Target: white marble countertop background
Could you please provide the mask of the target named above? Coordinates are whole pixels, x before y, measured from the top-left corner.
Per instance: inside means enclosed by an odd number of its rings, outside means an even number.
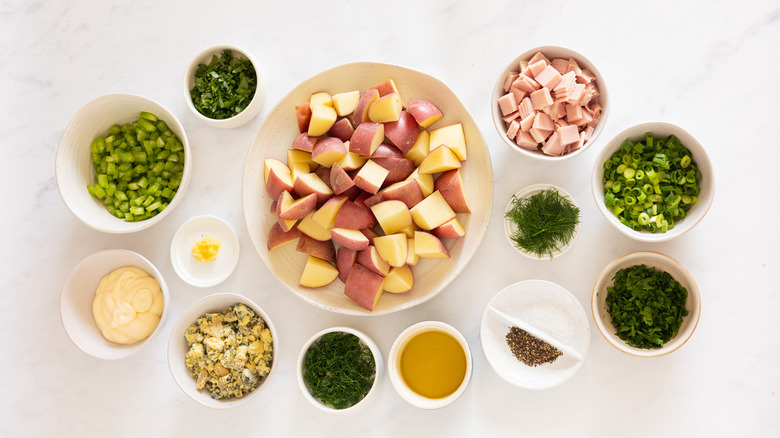
[[[780,436],[780,237],[777,175],[780,171],[777,73],[780,69],[780,5],[774,1],[619,2],[615,1],[341,2],[68,1],[0,1],[0,176],[3,198],[0,297],[2,341],[0,368],[7,394],[0,399],[0,417],[6,436],[433,436]],[[402,313],[376,317],[349,317],[318,310],[290,294],[274,279],[252,246],[243,221],[240,189],[243,165],[252,137],[272,107],[299,82],[330,67],[353,61],[379,61],[407,66],[440,78],[454,90],[476,119],[492,155],[495,183],[492,220],[484,241],[470,265],[436,298]],[[183,203],[158,226],[130,235],[108,235],[88,229],[67,210],[58,193],[54,176],[54,154],[65,127],[75,111],[91,99],[110,92],[136,93],[155,99],[176,113],[186,130],[193,150],[193,178]],[[475,368],[469,388],[456,403],[438,411],[423,411],[407,405],[396,395],[385,375],[383,390],[368,409],[348,418],[319,412],[306,402],[296,386],[294,366],[299,349],[310,335],[330,325],[348,325],[369,333],[387,355],[393,340],[405,327],[427,318],[445,321],[463,332],[471,345]],[[708,150],[716,172],[716,197],[708,216],[689,234],[665,244],[641,244],[621,235],[600,216],[589,190],[590,173],[599,148],[630,125],[655,120],[673,122],[693,134]],[[521,52],[540,45],[562,45],[581,52],[597,65],[608,84],[613,106],[603,134],[587,153],[561,164],[538,163],[520,156],[503,145],[490,120],[490,92],[498,73]],[[198,405],[178,388],[169,374],[165,355],[170,328],[185,307],[199,298],[220,291],[241,292],[257,302],[270,314],[280,334],[279,371],[256,400],[232,411],[213,411]],[[60,290],[70,270],[86,255],[107,248],[127,248],[147,256],[164,274],[172,291],[172,311],[165,332],[136,356],[120,361],[99,361],[79,351],[62,330],[58,310]],[[587,361],[571,380],[551,390],[531,391],[508,385],[490,368],[479,346],[479,325],[484,307],[495,293],[513,282],[533,278],[554,281],[571,291],[588,310],[592,341]],[[678,259],[694,274],[700,288],[704,307],[696,333],[681,350],[656,360],[628,357],[608,345],[595,330],[589,308],[590,292],[600,270],[612,259],[635,250],[656,250]],[[222,42],[246,48],[263,61],[269,85],[265,108],[255,120],[236,130],[218,130],[199,123],[186,109],[180,83],[187,64],[199,50]],[[532,261],[513,251],[502,234],[502,212],[512,192],[537,181],[555,183],[571,193],[582,207],[582,230],[572,249],[555,261]],[[168,256],[170,238],[186,218],[207,213],[223,217],[238,233],[242,248],[238,268],[225,283],[205,290],[189,286],[175,275]]]

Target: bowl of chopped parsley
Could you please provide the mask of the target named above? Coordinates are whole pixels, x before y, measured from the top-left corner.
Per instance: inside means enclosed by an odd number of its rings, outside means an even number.
[[[183,84],[186,104],[197,118],[212,126],[220,128],[233,128],[243,125],[256,116],[262,108],[266,92],[266,82],[261,66],[257,60],[245,50],[229,45],[217,45],[208,48],[199,53],[190,64],[185,74]]]
[[[321,410],[338,413],[351,413],[370,403],[377,395],[384,371],[384,364],[380,349],[374,341],[361,331],[346,327],[333,327],[318,332],[305,343],[298,358],[297,379],[304,397]]]
[[[680,348],[692,335],[698,323],[701,307],[700,293],[693,277],[683,265],[669,256],[657,252],[641,251],[627,254],[614,260],[604,268],[597,280],[592,293],[591,306],[594,320],[599,331],[607,342],[622,352],[639,357],[654,357],[666,355]]]
[[[712,165],[705,149],[693,136],[678,126],[669,123],[651,122],[631,127],[618,134],[603,148],[595,162],[591,184],[593,197],[601,212],[611,225],[628,237],[643,242],[661,242],[673,239],[689,231],[704,218],[713,201],[715,187]]]

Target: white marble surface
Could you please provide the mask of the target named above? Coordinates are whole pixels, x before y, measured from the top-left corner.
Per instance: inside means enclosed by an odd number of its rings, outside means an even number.
[[[0,2],[0,173],[3,201],[0,297],[3,349],[0,370],[5,382],[0,411],[5,436],[250,436],[327,436],[331,434],[385,436],[780,436],[780,285],[780,237],[777,174],[780,169],[776,75],[780,68],[780,6],[774,1],[611,2],[607,1],[399,2],[237,2],[39,1],[15,0]],[[285,291],[270,274],[251,245],[243,220],[240,190],[243,165],[250,141],[269,109],[300,81],[328,68],[351,61],[380,61],[408,66],[433,75],[448,83],[471,111],[491,149],[496,184],[491,225],[473,262],[436,298],[414,309],[382,317],[347,317],[318,310]],[[532,278],[554,281],[571,291],[587,309],[595,277],[610,260],[633,250],[657,250],[680,260],[697,278],[704,303],[700,323],[690,342],[674,354],[653,360],[625,356],[604,342],[591,322],[591,348],[586,362],[570,381],[547,391],[530,391],[507,385],[487,364],[479,344],[479,322],[486,303],[505,285]],[[92,98],[109,92],[130,92],[152,97],[173,111],[187,130],[193,150],[194,174],[185,201],[159,225],[132,235],[106,235],[87,228],[68,211],[59,196],[54,177],[54,154],[72,113]],[[460,329],[471,343],[475,372],[463,398],[443,410],[425,411],[408,406],[394,393],[385,375],[385,387],[369,409],[349,418],[321,413],[306,402],[296,387],[294,364],[300,347],[311,334],[331,325],[349,325],[372,335],[386,355],[395,336],[410,324],[427,319],[442,320]],[[625,127],[650,120],[670,121],[693,133],[708,149],[717,174],[715,202],[708,216],[692,232],[669,244],[640,244],[611,229],[593,203],[588,183],[597,150]],[[589,56],[607,80],[613,107],[604,133],[587,153],[560,165],[536,163],[510,151],[500,140],[491,123],[489,95],[498,72],[519,53],[540,45],[565,45]],[[257,302],[271,315],[280,333],[279,370],[262,395],[243,407],[228,411],[208,410],[188,398],[170,377],[165,356],[170,327],[186,306],[202,296],[222,291],[241,292]],[[81,352],[65,335],[58,313],[59,292],[70,270],[85,256],[106,248],[127,248],[145,255],[162,270],[172,288],[173,308],[165,332],[138,355],[119,362],[98,361]],[[186,110],[180,83],[188,61],[202,48],[219,42],[245,47],[263,60],[269,84],[267,104],[259,116],[243,128],[221,131],[201,124]],[[532,261],[514,252],[504,237],[501,214],[512,192],[536,182],[551,182],[570,192],[583,208],[582,230],[573,248],[555,261]],[[192,216],[209,213],[223,217],[237,230],[242,247],[238,268],[224,284],[204,289],[193,288],[176,277],[168,258],[169,242],[178,226]]]

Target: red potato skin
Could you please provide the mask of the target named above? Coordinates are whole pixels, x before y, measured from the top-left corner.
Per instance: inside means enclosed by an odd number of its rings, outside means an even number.
[[[366,241],[354,241],[350,239],[345,239],[339,234],[333,230],[331,230],[331,235],[332,239],[335,243],[340,245],[345,248],[351,249],[357,251],[364,249],[369,246],[369,242],[366,237]]]
[[[369,157],[373,152],[372,147],[379,138],[380,143],[384,138],[384,124],[375,123],[368,121],[370,122],[364,122],[358,125],[350,139],[349,144],[350,151],[364,157]]]
[[[352,266],[346,280],[344,293],[359,305],[372,312],[377,294],[382,294],[382,289],[383,277],[358,264]]]
[[[397,185],[393,185],[381,191],[378,195],[382,195],[383,200],[400,200],[410,209],[416,205],[424,199],[423,193],[416,180],[403,180]]]
[[[369,158],[404,158],[404,153],[396,147],[392,145],[385,143],[381,143],[374,152]]]
[[[356,259],[356,265],[360,265],[366,268],[380,276],[384,277],[385,275],[374,262],[374,257],[381,260],[381,258],[376,251],[375,247],[370,245],[366,248],[362,250],[358,251]]]
[[[402,110],[398,121],[385,123],[385,136],[400,150],[405,154],[412,148],[419,134],[419,127],[417,122],[411,114]]]
[[[312,114],[309,101],[295,106],[296,118],[297,123],[299,130],[299,132],[304,133],[308,131],[308,128]]]
[[[328,187],[332,189],[332,186],[330,182],[331,181],[331,177],[330,175],[332,171],[332,169],[324,166],[319,166],[314,172]]]
[[[328,132],[328,135],[339,139],[343,142],[349,141],[354,133],[354,128],[352,124],[348,118],[341,118],[334,124]]]
[[[415,168],[414,161],[404,158],[377,158],[372,160],[380,166],[388,170],[389,172],[383,184],[385,186],[393,184],[404,180],[412,174]]]
[[[290,230],[285,232],[281,227],[279,223],[274,223],[269,232],[267,239],[267,246],[268,250],[271,250],[298,239],[301,237],[302,233],[295,227]]]
[[[349,273],[356,261],[357,251],[347,248],[342,247],[338,249],[337,254],[336,266],[339,273],[338,278],[343,282],[341,283],[346,283]]]
[[[337,163],[334,163],[329,172],[329,184],[335,195],[339,195],[345,192],[349,189],[355,186],[354,182],[344,169]]]
[[[321,154],[328,152],[335,151],[342,152],[346,155],[347,150],[344,142],[338,138],[334,137],[325,137],[315,143],[312,150],[312,158],[314,159]]]
[[[300,197],[306,196],[312,193],[316,194],[317,198],[317,205],[321,205],[325,202],[332,197],[332,193],[322,193],[312,189],[313,188],[304,182],[303,178],[300,177],[295,180],[294,186],[294,193]]]
[[[292,148],[308,152],[312,152],[315,145],[321,137],[313,137],[304,132],[300,134],[294,139],[292,144]]]
[[[431,230],[431,234],[441,239],[444,238],[458,238],[463,237],[466,233],[461,233],[459,229],[455,227],[451,220],[446,223],[439,226]]]
[[[411,114],[415,120],[423,129],[428,127],[440,119],[443,115],[440,109],[430,102],[418,100],[414,100],[407,103],[407,109]]]
[[[334,244],[331,240],[323,241],[319,241],[301,233],[295,250],[327,261],[332,263],[336,263],[336,253]]]
[[[373,242],[375,237],[379,237],[379,234],[372,228],[365,228],[360,230],[369,240],[369,245],[373,245]]]
[[[294,186],[291,186],[285,182],[282,178],[279,177],[275,170],[271,169],[268,179],[266,183],[266,190],[271,199],[277,200],[282,192],[285,191],[292,192]]]
[[[465,194],[465,188],[463,184],[459,169],[454,169],[442,173],[436,180],[434,184],[434,190],[438,190],[456,214],[457,213],[470,213],[470,209]]]
[[[370,208],[372,206],[386,200],[382,190],[375,195],[369,197],[364,200],[363,202],[365,206]]]
[[[360,229],[372,227],[376,225],[376,220],[370,209],[363,204],[347,201],[339,210],[336,216],[334,228],[343,228]]]
[[[380,98],[388,94],[397,93],[401,94],[391,79],[388,79],[380,83],[371,87],[370,89],[377,90]]]
[[[286,220],[299,220],[304,218],[316,208],[317,201],[317,197],[315,194],[311,194],[299,199],[303,200],[293,207],[283,211],[279,209],[278,214],[279,218]],[[277,206],[281,206],[281,202],[277,201]]]
[[[356,126],[368,120],[368,110],[372,102],[379,97],[379,92],[375,89],[369,89],[362,95],[352,115],[353,121]]]

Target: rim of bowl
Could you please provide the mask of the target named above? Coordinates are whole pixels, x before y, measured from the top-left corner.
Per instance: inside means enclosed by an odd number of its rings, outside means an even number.
[[[304,397],[314,406],[320,410],[327,412],[339,414],[346,414],[354,412],[369,404],[377,395],[380,385],[381,378],[384,374],[384,363],[380,348],[368,335],[359,330],[343,326],[337,326],[324,329],[318,332],[308,339],[301,349],[297,361],[297,377],[298,385]],[[363,343],[369,347],[374,358],[375,366],[375,376],[374,381],[369,391],[364,398],[354,405],[350,407],[342,409],[336,409],[327,406],[313,396],[304,380],[302,371],[306,353],[313,344],[325,335],[334,332],[342,332],[352,334],[358,337]]]
[[[504,222],[504,227],[505,235],[511,247],[521,254],[533,260],[551,260],[564,254],[573,246],[579,233],[581,220],[577,223],[574,233],[570,242],[561,249],[553,253],[552,257],[538,257],[534,254],[525,251],[515,245],[511,238],[511,235],[516,227],[510,220],[506,218],[506,213],[509,211],[512,204],[512,199],[511,197],[505,209]],[[571,202],[575,207],[579,208],[579,206],[571,194],[558,186],[546,183],[538,183],[526,187],[516,192],[513,196],[520,198],[528,196],[549,188],[556,190],[560,194]]]
[[[167,359],[169,370],[178,387],[192,400],[206,407],[219,410],[230,409],[248,403],[262,391],[275,371],[279,360],[278,333],[270,317],[257,303],[245,296],[237,293],[223,292],[209,295],[198,300],[188,306],[174,323],[168,342]],[[186,339],[183,343],[184,349],[176,352],[173,351],[177,343],[176,336],[183,336],[187,328],[201,316],[207,313],[216,311],[223,312],[229,307],[238,303],[248,305],[264,322],[272,334],[273,355],[269,372],[255,389],[241,398],[232,398],[225,400],[217,400],[212,398],[204,391],[195,389],[195,381],[186,368],[184,357],[187,351]],[[183,319],[190,313],[197,315],[190,319]],[[211,304],[228,300],[231,304]],[[191,392],[206,396],[196,398]],[[198,312],[193,312],[197,308],[203,308]],[[178,369],[173,369],[175,363]]]
[[[490,105],[493,124],[502,141],[509,147],[527,157],[543,161],[554,162],[572,158],[585,152],[595,143],[606,125],[611,105],[605,79],[598,68],[586,57],[580,53],[567,47],[549,45],[533,48],[523,53],[508,64],[497,79],[492,91]],[[530,59],[538,51],[543,52],[548,58],[571,57],[575,59],[580,66],[586,68],[596,75],[596,80],[599,92],[599,102],[602,106],[601,118],[595,128],[592,136],[582,148],[571,153],[560,156],[547,155],[538,151],[531,151],[520,147],[506,137],[505,128],[502,116],[499,112],[497,106],[497,99],[505,94],[503,86],[505,78],[509,72],[517,69],[516,67],[520,61]],[[550,56],[545,52],[552,52],[559,53],[559,56]]]
[[[162,274],[152,262],[140,254],[130,250],[122,249],[108,249],[93,253],[82,259],[70,272],[61,289],[59,306],[60,322],[69,339],[83,352],[95,358],[106,360],[118,360],[130,357],[138,353],[155,337],[161,332],[170,312],[171,301],[169,289]],[[158,323],[153,332],[144,339],[133,344],[118,344],[105,340],[118,351],[125,350],[126,354],[113,357],[100,355],[85,348],[82,342],[75,338],[73,333],[69,329],[64,309],[66,300],[66,290],[74,274],[78,271],[106,256],[128,256],[138,261],[138,265],[143,265],[151,271],[146,273],[155,278],[160,286],[163,297],[163,310]],[[101,276],[101,278],[107,275],[115,269],[130,265],[125,265],[112,268]],[[102,337],[99,330],[95,324],[95,331]]]
[[[617,230],[628,237],[638,241],[650,243],[669,241],[686,233],[695,227],[707,214],[714,200],[715,178],[711,162],[706,150],[696,138],[682,128],[674,124],[666,122],[646,122],[626,128],[616,135],[602,148],[594,163],[591,182],[591,189],[594,200],[599,210],[607,221]],[[606,208],[603,197],[602,179],[604,174],[603,167],[604,161],[618,149],[626,139],[638,139],[644,136],[644,132],[650,132],[661,137],[674,134],[686,148],[696,155],[695,161],[704,178],[708,178],[709,190],[704,196],[700,196],[698,203],[690,210],[697,209],[695,217],[689,214],[671,230],[664,233],[652,233],[645,231],[635,231],[619,222],[616,216]],[[659,129],[663,134],[656,134],[651,128]],[[697,150],[693,151],[690,145],[694,145]],[[638,136],[633,132],[641,132]]]
[[[439,321],[421,321],[403,330],[396,338],[388,355],[388,373],[392,385],[399,397],[412,406],[423,409],[437,409],[445,407],[456,401],[465,391],[469,385],[473,368],[473,360],[468,342],[461,332],[449,324]],[[457,390],[448,396],[437,399],[428,398],[416,393],[406,385],[399,371],[400,356],[407,343],[416,335],[428,331],[442,331],[452,336],[460,343],[466,357],[466,370],[463,380]]]
[[[127,93],[110,93],[94,98],[79,108],[69,121],[58,146],[55,158],[55,178],[60,196],[69,211],[83,223],[90,228],[99,231],[112,234],[123,234],[137,232],[148,228],[162,220],[180,203],[188,187],[192,170],[192,153],[186,132],[178,119],[169,109],[158,102],[142,95]],[[79,119],[87,117],[86,113],[94,107],[100,107],[115,99],[129,99],[147,106],[155,106],[164,113],[164,117],[157,116],[164,121],[179,138],[184,148],[185,158],[182,180],[176,194],[169,204],[162,212],[146,220],[135,222],[128,222],[111,215],[104,206],[99,206],[105,211],[105,215],[114,219],[111,223],[125,223],[126,229],[107,228],[94,223],[88,218],[81,214],[70,194],[63,192],[64,176],[66,172],[73,172],[73,167],[63,168],[63,162],[66,152],[64,145],[69,138],[75,135],[76,124]],[[89,157],[89,143],[85,143],[83,147],[85,152],[83,161],[88,162],[87,168],[91,176],[88,183],[93,181],[95,172]],[[94,203],[98,202],[94,197],[90,196]],[[102,132],[107,131],[111,126],[107,126]]]
[[[245,124],[251,120],[258,114],[264,103],[267,87],[264,71],[259,61],[251,53],[244,49],[231,44],[217,44],[201,50],[191,61],[184,74],[183,81],[183,91],[186,105],[196,118],[212,126],[219,128],[234,128]],[[215,54],[221,57],[221,52],[227,48],[236,56],[240,56],[250,61],[255,69],[257,76],[257,85],[254,96],[248,105],[239,113],[227,119],[212,119],[200,113],[195,107],[190,93],[194,85],[194,75],[199,65],[206,62]]]
[[[635,251],[616,258],[605,267],[598,276],[591,295],[591,312],[596,326],[603,338],[612,346],[623,353],[640,358],[648,358],[665,356],[677,350],[686,344],[697,328],[701,313],[701,295],[696,281],[685,266],[675,259],[665,254],[653,251]],[[606,274],[615,270],[618,266],[626,264],[626,268],[631,261],[637,260],[637,264],[645,264],[638,261],[647,257],[659,260],[664,260],[679,269],[683,276],[689,296],[693,295],[694,308],[689,310],[689,315],[683,318],[693,318],[684,332],[679,330],[677,335],[658,349],[642,349],[630,346],[614,334],[610,333],[599,315],[602,315],[598,302],[599,285],[603,283],[605,287],[613,279],[605,279]],[[675,277],[675,280],[682,284],[681,280]],[[608,312],[603,316],[611,318]]]

